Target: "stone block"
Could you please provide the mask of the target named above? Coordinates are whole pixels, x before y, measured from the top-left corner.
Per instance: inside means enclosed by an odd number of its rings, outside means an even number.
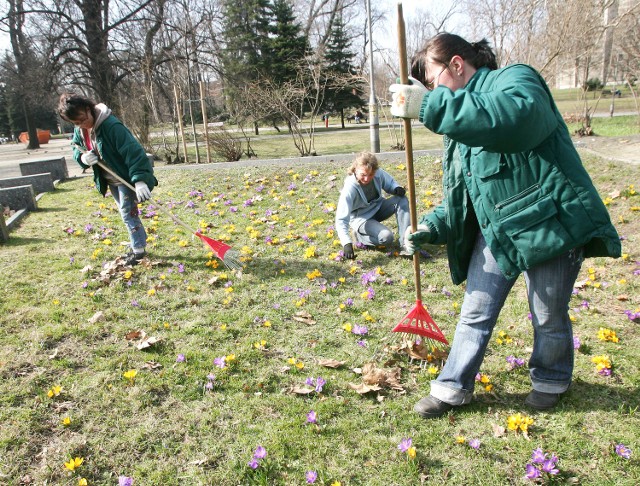
[[[35,161],[19,163],[21,175],[25,176],[46,173],[51,173],[53,180],[64,180],[69,177],[67,163],[65,157],[58,157],[54,158],[46,159]]]
[[[52,177],[51,173],[43,173],[17,177],[5,178],[0,178],[0,188],[7,188],[25,185],[29,185],[33,186],[33,190],[36,195],[41,193],[54,191],[53,177]]]
[[[9,234],[8,229],[5,222],[4,215],[1,210],[0,212],[0,243],[3,243],[7,241],[9,237]]]
[[[37,203],[32,185],[24,185],[22,186],[18,186],[7,188],[0,188],[0,205],[7,207],[13,210],[23,209],[27,209],[34,212],[37,208]]]

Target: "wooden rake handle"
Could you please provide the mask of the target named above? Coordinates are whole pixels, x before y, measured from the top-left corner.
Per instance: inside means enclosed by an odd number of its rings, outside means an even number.
[[[190,227],[171,212],[165,208],[155,200],[151,197],[147,200],[150,202],[166,215],[170,217],[174,222],[186,229],[189,233],[194,234],[197,232]],[[135,187],[129,183],[125,180],[109,167],[100,159],[97,163],[99,167],[110,174],[127,187],[135,193],[136,191]]]
[[[416,232],[418,223],[417,218],[413,156],[411,124],[411,119],[405,117],[403,120],[405,136],[405,153],[408,188],[408,197],[410,209],[410,220],[412,232]],[[408,78],[408,70],[405,25],[403,15],[402,3],[400,1],[397,6],[398,18],[398,43],[399,49],[400,79],[402,84],[410,84]],[[419,252],[417,250],[413,256],[414,278],[417,300],[421,301],[420,262]]]

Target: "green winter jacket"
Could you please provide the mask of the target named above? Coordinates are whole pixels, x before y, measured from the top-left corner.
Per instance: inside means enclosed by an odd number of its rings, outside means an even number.
[[[449,264],[453,282],[459,284],[466,279],[469,262],[478,231],[482,233],[503,274],[508,278],[516,278],[519,273],[577,247],[584,247],[585,257],[602,256],[618,257],[621,253],[620,239],[605,207],[581,161],[562,118],[542,77],[531,67],[519,64],[492,71],[487,68],[479,69],[464,88],[454,92],[446,87],[439,87],[424,96],[420,113],[420,121],[433,132],[444,135],[445,150],[443,158],[443,201],[433,212],[423,216],[419,222],[428,226],[432,244],[447,244]]]
[[[127,128],[118,118],[110,114],[110,109],[106,118],[99,117],[99,123],[94,128],[92,135],[101,159],[117,174],[132,185],[139,181],[144,181],[151,191],[158,183],[153,173],[153,167],[144,149]],[[74,148],[74,159],[84,168],[88,167],[81,163],[81,155],[87,148],[80,129],[76,128],[73,135],[72,144]],[[98,191],[104,196],[108,188],[108,184],[104,172],[95,164],[93,167],[95,184]],[[108,109],[102,105],[97,105],[97,108]]]

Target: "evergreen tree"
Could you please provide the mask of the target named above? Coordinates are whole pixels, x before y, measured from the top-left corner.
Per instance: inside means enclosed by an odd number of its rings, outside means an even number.
[[[271,24],[269,29],[270,35],[268,58],[270,69],[269,75],[274,82],[278,84],[295,79],[299,65],[304,59],[309,51],[308,39],[303,35],[300,23],[296,23],[296,18],[289,0],[273,0],[270,9]]]
[[[265,72],[267,66],[264,54],[269,50],[269,27],[268,0],[223,0],[223,11],[225,19],[223,35],[224,39],[224,49],[221,56],[226,93],[227,97],[234,98],[238,89],[253,81]]]
[[[357,71],[353,65],[355,54],[351,50],[351,40],[347,35],[343,19],[341,15],[336,19],[327,43],[324,57],[327,74],[329,78],[328,87],[325,96],[325,109],[329,111],[335,111],[340,113],[342,126],[344,129],[344,109],[361,107],[364,103],[361,97],[364,90],[362,80],[357,78]]]

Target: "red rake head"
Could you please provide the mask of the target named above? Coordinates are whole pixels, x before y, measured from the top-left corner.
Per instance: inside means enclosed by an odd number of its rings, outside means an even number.
[[[232,247],[220,241],[215,240],[200,233],[199,231],[194,234],[198,237],[211,248],[213,252],[219,259],[224,260],[224,256],[227,251]]]
[[[449,344],[447,340],[425,308],[420,300],[417,300],[415,305],[403,319],[396,326],[392,332],[397,332],[419,335],[432,340],[438,341],[446,345]]]

